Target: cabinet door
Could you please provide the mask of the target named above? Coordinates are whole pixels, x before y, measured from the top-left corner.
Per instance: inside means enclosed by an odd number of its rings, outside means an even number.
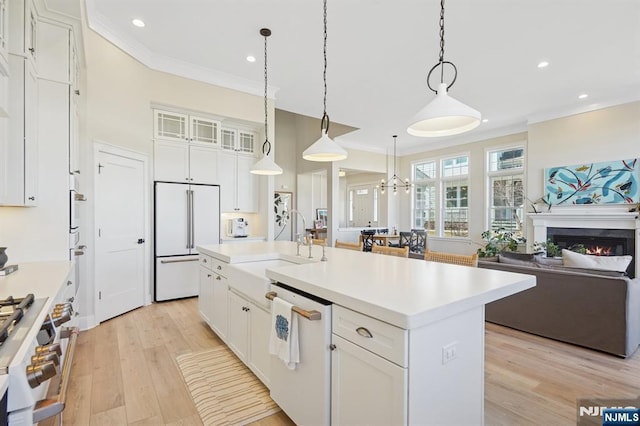
[[[245,364],[247,363],[248,343],[248,302],[243,298],[232,291],[228,291],[228,323],[227,344]]]
[[[255,149],[255,134],[250,132],[242,131],[238,131],[238,140],[236,148],[237,152],[249,153],[253,154]]]
[[[160,139],[178,141],[182,141],[184,142],[188,140],[188,115],[159,110],[154,110],[154,135],[156,139]]]
[[[8,5],[8,0],[0,0],[0,75],[6,75],[8,72]]]
[[[250,157],[239,155],[237,159],[236,189],[237,193],[237,201],[236,210],[242,212],[258,212],[258,207],[257,194],[258,180],[257,175],[250,173],[250,170],[256,160],[254,157]]]
[[[213,285],[213,289],[211,311],[211,327],[222,340],[226,342],[228,331],[228,316],[229,312],[228,301],[228,289],[227,278],[215,273],[214,272]]]
[[[254,373],[258,376],[267,387],[269,387],[271,356],[269,353],[269,342],[271,318],[271,314],[250,302],[249,304],[250,331],[249,352],[249,366]]]
[[[183,142],[173,142],[161,140],[157,140],[154,145],[154,175],[156,181],[181,182],[189,182],[189,148],[187,144]]]
[[[198,302],[198,306],[200,314],[205,321],[211,326],[212,322],[212,316],[214,276],[213,272],[206,268],[200,267]]]
[[[218,173],[218,183],[220,186],[220,202],[221,212],[236,212],[236,163],[237,155],[234,153],[220,151],[218,154],[218,165],[217,169]]]
[[[25,98],[24,105],[24,189],[24,204],[28,206],[33,206],[37,205],[38,199],[38,134],[37,130],[38,126],[38,84],[36,71],[32,62],[26,61],[25,75],[24,94]]]
[[[30,63],[35,67],[37,62],[38,25],[37,14],[32,0],[25,0],[25,18],[24,29],[25,53]]]
[[[192,142],[205,144],[209,146],[219,146],[220,130],[220,122],[205,118],[194,116],[189,116],[189,124],[190,133],[189,140]]]
[[[39,34],[37,52],[38,50],[37,63],[38,75],[42,78],[53,80],[57,82],[65,83],[70,82],[70,73],[71,69],[70,64],[70,29],[64,26],[47,22],[39,22]]]
[[[406,370],[332,333],[332,341],[336,347],[332,352],[331,383],[331,424],[336,425],[364,424],[371,425],[402,425],[407,423],[407,377]]]
[[[237,131],[233,129],[221,128],[221,143],[220,145],[222,149],[231,151],[235,151],[236,147]]]
[[[191,183],[214,184],[218,183],[218,175],[217,171],[218,161],[218,154],[219,150],[215,148],[195,145],[191,145],[189,148],[189,175]]]

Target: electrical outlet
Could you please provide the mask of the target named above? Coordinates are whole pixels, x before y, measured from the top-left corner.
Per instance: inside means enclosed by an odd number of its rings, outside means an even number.
[[[457,358],[458,356],[457,346],[457,342],[452,342],[442,348],[442,364],[445,364]]]

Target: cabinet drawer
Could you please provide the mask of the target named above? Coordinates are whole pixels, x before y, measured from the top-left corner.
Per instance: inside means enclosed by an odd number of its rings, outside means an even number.
[[[212,267],[211,267],[214,272],[224,277],[228,277],[227,270],[228,264],[217,259],[213,258],[211,258],[212,262]]]
[[[408,335],[407,331],[365,315],[353,311],[337,305],[333,305],[332,332],[382,357],[403,367],[407,367],[408,363],[407,359],[408,355]]]
[[[199,256],[199,261],[200,265],[210,270],[213,270],[213,266],[214,260],[212,257],[205,254],[200,253]]]

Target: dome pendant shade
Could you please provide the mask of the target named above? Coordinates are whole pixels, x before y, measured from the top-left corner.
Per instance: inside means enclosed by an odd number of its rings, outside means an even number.
[[[321,137],[303,152],[303,160],[322,162],[343,160],[347,158],[347,151],[338,145],[338,144],[328,137],[326,130],[323,129]]]
[[[422,137],[432,137],[456,135],[473,129],[480,124],[481,116],[480,112],[447,95],[447,83],[441,83],[438,88],[436,97],[413,117],[407,131],[410,135]]]
[[[283,169],[276,164],[268,155],[264,154],[262,158],[253,165],[250,171],[250,173],[258,175],[278,175],[283,173]]]

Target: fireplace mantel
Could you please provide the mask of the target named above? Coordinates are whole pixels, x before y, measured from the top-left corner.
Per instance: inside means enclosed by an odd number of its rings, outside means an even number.
[[[631,229],[635,230],[635,254],[640,253],[640,221],[638,212],[630,212],[617,208],[571,208],[567,207],[551,212],[528,213],[528,217],[532,221],[534,242],[545,242],[547,239],[547,227],[576,228],[619,229]],[[635,266],[635,277],[640,276],[640,263],[634,258]]]

